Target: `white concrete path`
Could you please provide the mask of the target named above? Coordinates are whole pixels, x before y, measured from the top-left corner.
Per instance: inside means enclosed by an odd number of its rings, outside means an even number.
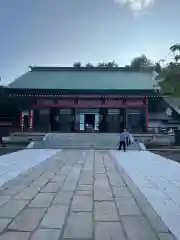
[[[151,204],[154,209],[159,215],[175,236],[180,240],[180,164],[164,158],[160,156],[147,151],[129,151],[125,153],[122,152],[112,151],[112,153],[116,158],[119,165],[124,168],[126,172],[133,181]]]
[[[39,149],[26,149],[28,150],[23,150],[16,152],[0,156],[0,186],[1,186],[6,182],[12,179],[18,175],[31,168],[38,164],[39,164],[55,154],[61,150]]]

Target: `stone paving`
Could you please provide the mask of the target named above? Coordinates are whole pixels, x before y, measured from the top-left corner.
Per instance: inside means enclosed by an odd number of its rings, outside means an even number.
[[[81,240],[156,240],[174,240],[175,238],[161,221],[145,200],[141,201],[147,210],[145,214],[136,198],[132,193],[127,183],[117,169],[114,160],[108,151],[80,150],[68,150],[57,154],[33,169],[28,170],[25,174],[19,176],[15,179],[3,185],[0,189],[0,240],[58,240],[62,239]],[[151,217],[149,218],[147,212]]]

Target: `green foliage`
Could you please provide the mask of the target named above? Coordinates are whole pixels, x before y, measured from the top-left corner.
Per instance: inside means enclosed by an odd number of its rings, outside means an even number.
[[[109,62],[105,63],[107,62],[102,62],[98,63],[97,67],[100,68],[114,68],[118,67],[118,65],[115,61],[111,61]]]
[[[176,97],[180,97],[180,63],[179,65],[180,57],[180,43],[176,43],[169,48],[171,54],[172,52],[174,56],[174,60],[168,64],[166,68],[164,68],[160,74],[160,77],[163,79],[159,84],[161,88],[162,93],[165,94],[169,94]]]
[[[86,68],[93,68],[94,67],[91,63],[87,63],[86,66]]]
[[[156,63],[154,69],[158,74],[161,74],[162,70],[160,64],[161,63]]]
[[[107,62],[100,62],[96,65],[98,66],[95,66],[90,63],[88,63],[84,66],[82,66],[81,62],[75,62],[73,65],[74,68],[79,68],[83,67],[88,68],[117,68],[118,66],[118,64],[114,61],[111,61]]]
[[[176,55],[175,58],[176,63],[178,63],[180,60],[180,55]]]
[[[117,65],[119,64],[115,63],[115,61],[110,62],[106,63],[106,67],[109,68],[115,68],[119,66]]]
[[[159,84],[161,88],[162,93],[164,94],[168,94],[172,95],[176,97],[180,97],[180,65],[176,63],[171,62],[167,67],[163,69],[162,73],[160,75],[161,78],[163,79]]]
[[[81,62],[75,62],[73,65],[74,68],[78,68],[82,67],[82,66]]]
[[[138,70],[145,69],[150,69],[152,70],[154,66],[152,61],[149,59],[143,54],[144,55],[138,56],[140,57],[135,57],[131,62],[130,67],[131,67]]]
[[[173,45],[169,48],[170,51],[174,53],[175,52],[180,51],[180,43],[177,43]]]

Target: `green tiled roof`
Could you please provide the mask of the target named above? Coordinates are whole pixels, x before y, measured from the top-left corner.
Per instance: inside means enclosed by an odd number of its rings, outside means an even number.
[[[43,89],[76,90],[150,90],[156,88],[156,81],[154,76],[152,72],[139,72],[124,68],[106,69],[92,68],[94,69],[80,68],[79,69],[73,68],[45,67],[32,67],[30,71],[21,76],[11,83],[8,87],[15,89]]]

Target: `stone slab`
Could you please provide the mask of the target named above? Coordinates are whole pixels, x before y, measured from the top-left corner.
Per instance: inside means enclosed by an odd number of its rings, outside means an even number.
[[[45,228],[57,229],[61,229],[63,227],[68,210],[68,207],[64,205],[54,205],[49,208],[40,225],[40,227]]]
[[[42,188],[47,184],[49,180],[47,178],[43,177],[39,177],[38,179],[34,181],[31,185],[31,187],[38,188]]]
[[[92,225],[92,213],[88,212],[78,212],[80,213],[71,212],[70,216],[68,218],[67,224],[65,228],[64,237],[64,239],[91,239],[92,237],[93,228]]]
[[[159,240],[176,240],[176,238],[170,233],[160,233],[159,235],[158,233]]]
[[[29,240],[30,234],[31,233],[25,232],[7,232],[3,234],[0,238],[0,240]]]
[[[97,189],[106,190],[104,191],[109,190],[110,190],[110,186],[107,179],[97,179],[99,180],[95,180],[94,184],[94,188]]]
[[[17,194],[24,188],[25,188],[26,185],[22,185],[24,186],[19,186],[9,187],[4,191],[1,193],[7,195],[12,195],[12,196]]]
[[[139,239],[148,240],[157,240],[157,238],[154,232],[151,228],[147,221],[144,217],[139,216],[124,216],[123,215],[122,220],[128,239],[131,240],[141,240]]]
[[[57,182],[62,184],[65,180],[66,178],[66,176],[60,175],[54,175],[51,180],[51,182]]]
[[[30,202],[26,200],[10,200],[10,201],[6,203],[3,207],[0,208],[0,218],[13,218]]]
[[[67,176],[65,175],[67,175],[72,171],[72,167],[66,166],[62,167],[62,168],[59,173],[59,174]]]
[[[104,201],[100,202],[95,202],[95,220],[98,221],[119,221],[118,216],[114,202],[109,202]]]
[[[126,240],[122,227],[120,222],[96,222],[95,229],[95,239],[98,240]]]
[[[60,190],[62,183],[56,182],[51,182],[49,183],[42,189],[41,190],[42,193],[56,193]]]
[[[105,174],[106,172],[104,167],[98,167],[96,168],[95,166],[95,174]]]
[[[52,204],[56,205],[55,204],[65,205],[69,205],[70,202],[73,196],[73,191],[60,191],[60,193],[56,195],[55,199],[54,199]]]
[[[92,211],[93,206],[92,197],[93,196],[83,195],[75,195],[72,202],[72,211]]]
[[[93,194],[91,190],[86,190],[88,191],[76,191],[76,193],[74,194],[79,195],[87,195],[92,196],[92,194]],[[87,184],[87,186],[88,186],[88,185]]]
[[[0,207],[2,207],[5,203],[9,201],[10,197],[11,196],[5,195],[0,195]]]
[[[0,232],[2,232],[7,226],[11,221],[13,219],[2,219],[4,218],[0,219]]]
[[[142,213],[139,208],[137,204],[133,198],[118,198],[117,197],[116,202],[119,212],[120,215],[142,215]]]
[[[15,199],[19,199],[30,200],[40,191],[40,187],[39,189],[34,187],[28,188],[29,187],[25,188],[19,193],[13,198]]]
[[[113,187],[113,193],[116,199],[117,198],[132,198],[132,195],[127,188],[128,187]]]
[[[29,205],[29,207],[49,207],[49,206],[55,195],[53,194],[55,193],[41,193],[37,194],[34,200],[33,199]]]
[[[82,195],[80,194],[85,195],[92,195],[93,193],[93,186],[91,185],[78,185],[76,190],[76,194],[79,194]]]
[[[46,209],[40,208],[28,208],[24,210],[23,210],[11,224],[10,223],[9,229],[19,231],[28,231],[30,232],[36,229],[45,212]]]
[[[79,178],[82,167],[73,167],[72,170],[68,176],[62,188],[62,190],[69,191],[74,191],[77,185]]]
[[[78,191],[92,191],[93,187],[92,185],[78,185],[77,190]]]
[[[38,229],[33,235],[31,238],[31,240],[59,240],[60,234],[61,234],[61,230],[57,229]]]
[[[113,173],[108,173],[109,180],[111,185],[113,186],[117,186],[120,187],[125,185],[122,179],[118,173],[115,173],[111,172]]]
[[[99,201],[111,201],[113,200],[112,193],[109,187],[107,190],[103,189],[101,189],[98,187],[99,188],[95,188],[94,193],[94,200]]]
[[[86,174],[82,174],[80,178],[79,183],[81,185],[92,185],[93,183],[93,177],[90,173],[90,175]]]

